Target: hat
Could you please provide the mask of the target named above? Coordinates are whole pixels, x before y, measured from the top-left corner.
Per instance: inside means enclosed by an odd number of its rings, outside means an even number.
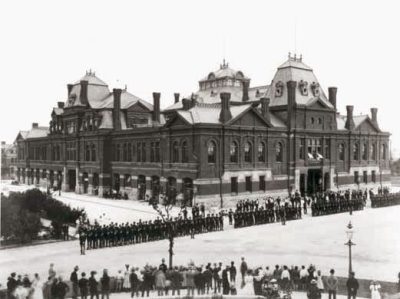
[[[317,281],[314,279],[312,279],[310,283],[313,284],[317,284]]]
[[[80,267],[76,266],[75,265],[74,270],[79,270],[79,268]]]
[[[277,280],[276,279],[272,279],[271,278],[270,283],[277,283]]]

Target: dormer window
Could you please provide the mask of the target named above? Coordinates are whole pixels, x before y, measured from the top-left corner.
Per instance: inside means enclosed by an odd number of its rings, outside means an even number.
[[[275,88],[275,97],[281,97],[283,95],[283,91],[284,85],[282,81],[280,81],[276,83]]]
[[[308,83],[305,81],[301,80],[299,84],[299,88],[301,93],[303,96],[307,96],[308,94]]]
[[[315,82],[314,81],[311,85],[311,89],[314,97],[318,97],[320,94],[320,87],[319,83]]]

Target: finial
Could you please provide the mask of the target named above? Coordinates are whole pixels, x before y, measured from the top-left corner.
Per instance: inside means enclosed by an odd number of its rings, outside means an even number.
[[[300,54],[300,62],[302,62],[302,54]]]
[[[127,90],[127,85],[126,83],[124,89]]]
[[[288,52],[288,57],[290,60],[291,56],[291,52]]]
[[[296,52],[294,55],[294,59],[296,62]]]

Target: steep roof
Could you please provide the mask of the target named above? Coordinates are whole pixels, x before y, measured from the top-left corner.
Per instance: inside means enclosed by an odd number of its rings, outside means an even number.
[[[249,78],[245,77],[242,71],[238,71],[233,69],[228,66],[230,65],[224,61],[226,60],[224,60],[219,69],[210,73],[199,82],[225,78],[243,79],[247,79]]]
[[[98,78],[95,74],[95,72],[89,71],[90,72],[86,72],[86,74],[79,80],[74,83],[74,85],[80,84],[81,81],[88,81],[88,84],[95,85],[109,86],[105,83],[105,82]]]
[[[271,106],[276,106],[287,105],[287,88],[286,83],[289,81],[297,81],[296,94],[296,103],[300,105],[309,105],[310,101],[318,97],[327,107],[332,109],[334,108],[329,101],[311,68],[302,62],[302,58],[291,57],[289,56],[288,60],[279,66],[271,83],[270,88],[267,89],[265,96],[271,99]],[[306,91],[305,93],[300,90],[301,86],[299,85],[304,82]],[[318,94],[314,94],[312,90],[312,86],[317,86]],[[277,92],[278,86],[280,83],[282,86],[282,93]]]
[[[122,90],[121,97],[121,109],[126,109],[130,107],[139,102],[140,103],[144,106],[150,111],[154,110],[153,109],[153,105],[128,92],[127,90]],[[113,108],[114,100],[113,93],[109,93],[109,94],[106,98],[101,101],[94,103],[94,106],[91,107],[95,109],[108,108]]]

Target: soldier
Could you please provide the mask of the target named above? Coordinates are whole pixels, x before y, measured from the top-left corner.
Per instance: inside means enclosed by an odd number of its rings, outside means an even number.
[[[81,255],[85,255],[86,235],[85,229],[86,228],[82,227],[79,233],[80,250]]]

